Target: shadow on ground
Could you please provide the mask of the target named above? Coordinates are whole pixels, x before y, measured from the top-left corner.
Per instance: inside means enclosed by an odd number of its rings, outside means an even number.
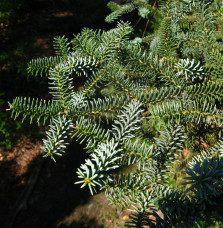
[[[88,189],[80,189],[80,186],[74,185],[74,183],[76,176],[75,170],[83,161],[82,148],[77,143],[73,143],[64,157],[58,159],[56,163],[47,158],[42,158],[40,148],[36,148],[36,156],[28,154],[30,150],[34,151],[34,149],[30,148],[22,153],[20,156],[27,156],[27,162],[30,161],[28,168],[21,176],[17,175],[18,170],[15,169],[20,165],[15,163],[16,158],[9,162],[1,161],[1,174],[3,175],[1,181],[1,192],[5,192],[5,194],[1,194],[1,205],[5,205],[1,212],[0,224],[5,224],[5,227],[27,228],[52,227],[58,227],[58,222],[60,221],[74,210],[75,207],[82,205],[88,202],[90,195]],[[32,185],[32,180],[36,181],[29,191],[26,187]],[[96,221],[94,221],[95,227],[99,227]],[[25,166],[21,166],[20,169],[25,169]],[[93,219],[91,219],[90,223],[93,224]],[[82,226],[82,221],[79,226],[85,227],[87,226]],[[22,163],[22,158],[20,160]],[[78,220],[76,224],[78,225]]]

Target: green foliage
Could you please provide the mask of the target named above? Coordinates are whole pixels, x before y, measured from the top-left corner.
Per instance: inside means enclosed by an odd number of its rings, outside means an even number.
[[[5,0],[2,0],[0,3],[0,23],[3,28],[12,18],[13,17],[15,17],[14,13],[18,10],[22,8],[25,8],[26,5],[24,0],[13,0],[9,1]]]
[[[18,21],[21,20],[21,12],[26,11],[29,4],[27,1],[21,0],[2,0],[0,3],[0,36],[1,40],[0,65],[0,70],[4,72],[5,71],[11,71],[15,70],[17,73],[25,75],[26,71],[25,63],[27,60],[28,53],[27,52],[27,40],[23,43],[19,41],[18,36],[15,32],[15,27],[19,24]],[[14,43],[10,43],[12,39]],[[32,40],[32,38],[29,39]],[[16,45],[13,44],[16,43]],[[15,38],[16,35],[16,40]]]
[[[157,13],[162,19],[159,29],[149,37],[132,39],[133,28],[129,23],[119,22],[115,28],[107,31],[84,29],[69,42],[65,37],[59,37],[54,40],[54,46],[57,56],[34,60],[29,63],[28,70],[32,75],[39,75],[48,77],[51,97],[49,101],[26,98],[15,98],[10,107],[13,118],[21,115],[25,118],[29,115],[31,122],[35,119],[38,123],[49,124],[43,149],[46,155],[55,160],[57,155],[62,155],[73,137],[85,144],[89,156],[77,171],[78,180],[76,184],[89,187],[91,195],[105,188],[107,197],[117,206],[129,208],[131,213],[128,227],[202,227],[202,223],[206,223],[212,215],[206,210],[209,206],[217,203],[216,198],[222,195],[222,138],[217,144],[217,135],[222,129],[222,46],[222,40],[217,29],[218,13],[223,7],[218,1],[209,2],[201,1],[154,1],[152,6],[146,0],[137,1],[133,0],[121,6],[110,2],[109,7],[114,11],[105,19],[111,22],[123,14],[137,8],[142,17]],[[210,134],[215,134],[214,146],[208,150],[207,146],[203,152],[192,150],[185,154],[187,144],[191,135],[201,141],[201,134],[195,135],[201,130],[205,132],[203,139],[210,139]],[[178,180],[179,169],[182,174]]]
[[[7,116],[5,109],[4,111],[5,103],[3,98],[1,98],[4,94],[5,93],[0,93],[0,145],[4,147],[6,149],[10,149],[12,146],[15,140],[15,129],[18,130],[21,128],[21,122],[17,121],[13,124],[8,121],[8,114]]]

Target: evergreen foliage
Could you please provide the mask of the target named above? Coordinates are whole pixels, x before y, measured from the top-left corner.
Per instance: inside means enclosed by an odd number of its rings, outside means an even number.
[[[32,75],[48,76],[51,100],[45,101],[28,98],[15,98],[9,106],[15,119],[21,114],[24,120],[28,115],[32,123],[34,119],[39,123],[50,123],[43,149],[46,155],[55,160],[57,155],[63,154],[71,139],[76,137],[81,143],[85,143],[89,156],[76,172],[79,179],[76,183],[83,187],[88,186],[92,194],[105,188],[107,197],[117,206],[130,208],[131,220],[126,224],[130,227],[198,227],[211,216],[207,211],[208,206],[216,203],[216,197],[222,196],[223,176],[222,170],[223,162],[222,138],[214,147],[190,156],[185,155],[188,125],[208,126],[214,129],[221,129],[223,116],[222,111],[223,74],[222,61],[222,34],[218,27],[219,18],[222,14],[223,5],[221,1],[174,0],[160,1],[132,0],[120,5],[110,1],[109,6],[113,12],[105,20],[112,22],[124,14],[137,9],[140,16],[146,18],[156,13],[162,18],[159,29],[150,36],[143,38],[132,38],[133,27],[127,22],[118,22],[116,27],[108,31],[96,31],[85,29],[70,42],[63,36],[54,39],[56,56],[34,60],[29,63],[28,70]],[[179,170],[185,174],[182,174],[186,181],[178,178]],[[86,81],[79,85],[79,76]],[[122,171],[130,166],[130,170]]]

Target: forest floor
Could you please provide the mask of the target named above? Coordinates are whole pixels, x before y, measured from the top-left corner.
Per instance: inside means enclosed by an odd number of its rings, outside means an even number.
[[[88,189],[80,189],[80,185],[75,185],[76,175],[75,171],[83,158],[81,158],[82,149],[77,143],[73,143],[66,154],[55,163],[48,158],[43,158],[41,148],[42,142],[33,140],[26,137],[21,137],[11,151],[4,151],[1,147],[0,152],[0,171],[1,175],[0,184],[0,190],[2,193],[0,197],[1,212],[0,223],[5,225],[4,228],[8,227],[22,228],[59,227],[63,228],[68,227],[89,227],[93,228],[106,227],[123,227],[125,222],[128,218],[127,211],[116,210],[114,206],[110,205],[103,192],[93,196],[90,196]]]

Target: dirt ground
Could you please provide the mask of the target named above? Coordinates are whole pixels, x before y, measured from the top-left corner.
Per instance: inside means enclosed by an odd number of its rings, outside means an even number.
[[[114,206],[110,205],[103,192],[93,196],[90,195],[88,189],[80,189],[80,186],[73,183],[77,180],[75,171],[79,165],[83,162],[83,151],[80,145],[76,143],[72,144],[66,154],[55,163],[48,158],[42,158],[42,152],[41,150],[42,142],[38,141],[34,141],[25,137],[21,137],[16,146],[10,151],[0,150],[0,171],[1,175],[0,184],[0,201],[1,209],[0,224],[4,224],[4,228],[14,227],[17,228],[30,228],[59,227],[63,228],[68,227],[89,227],[93,228],[106,227],[123,227],[125,222],[128,218],[127,211],[116,210]]]

